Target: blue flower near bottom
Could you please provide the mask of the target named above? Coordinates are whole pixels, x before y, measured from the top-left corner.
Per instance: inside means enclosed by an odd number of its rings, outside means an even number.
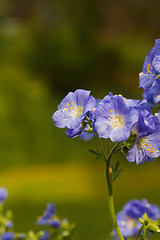
[[[140,229],[141,225],[139,221],[139,217],[140,218],[145,214],[143,213],[147,213],[148,217],[152,220],[158,220],[156,219],[160,218],[160,209],[157,205],[153,204],[149,204],[147,200],[145,199],[141,199],[143,200],[130,200],[116,216],[118,225],[121,232],[125,240],[127,240],[127,238],[137,235]],[[115,232],[114,231],[113,235],[116,240],[118,240],[118,238]]]
[[[50,239],[50,235],[48,231],[43,231],[43,233],[40,239],[38,240],[49,240]]]
[[[2,233],[1,239],[4,240],[13,240],[14,238],[14,233],[12,232],[7,232],[3,234]]]
[[[59,228],[60,226],[60,221],[58,219],[55,214],[55,208],[54,204],[50,203],[48,203],[47,206],[47,208],[43,215],[44,216],[39,217],[39,218],[37,222],[38,225],[41,225],[50,226],[54,228]]]

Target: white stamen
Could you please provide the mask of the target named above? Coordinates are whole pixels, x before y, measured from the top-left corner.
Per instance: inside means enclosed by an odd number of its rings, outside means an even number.
[[[124,118],[121,116],[116,116],[111,118],[111,123],[113,128],[121,128],[124,124]]]
[[[81,106],[76,106],[78,107],[74,107],[72,110],[72,114],[73,118],[76,118],[82,115],[83,113],[83,107]]]

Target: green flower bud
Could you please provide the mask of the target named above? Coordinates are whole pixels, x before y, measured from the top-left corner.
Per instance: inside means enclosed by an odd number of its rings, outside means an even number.
[[[156,223],[152,222],[148,225],[148,229],[153,232],[160,232],[160,228],[158,227]]]

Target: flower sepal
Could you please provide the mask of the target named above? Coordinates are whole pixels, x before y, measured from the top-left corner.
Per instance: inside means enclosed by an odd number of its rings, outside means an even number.
[[[58,240],[69,239],[72,235],[74,231],[76,228],[76,224],[72,223],[72,224],[69,223],[67,219],[63,219],[61,222],[61,231],[59,235],[58,236]]]
[[[88,149],[89,152],[96,156],[96,159],[103,159],[104,160],[102,152],[98,152],[94,150],[90,149]]]
[[[126,141],[121,144],[121,149],[120,149],[122,154],[126,155],[128,151],[132,148],[137,138],[137,135],[133,133],[131,133],[129,137]]]
[[[156,233],[160,232],[160,220],[152,220],[148,217],[147,213],[143,213],[145,214],[141,217],[143,218],[139,218],[139,221],[142,225],[140,229],[141,233],[142,231],[141,235],[139,234],[140,235],[140,239],[143,240],[147,239],[148,234],[151,233]]]

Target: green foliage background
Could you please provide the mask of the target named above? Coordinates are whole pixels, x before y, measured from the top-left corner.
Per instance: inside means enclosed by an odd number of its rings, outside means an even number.
[[[87,150],[97,147],[95,140],[85,143],[78,139],[68,139],[65,134],[65,130],[56,128],[52,122],[52,115],[56,110],[59,103],[68,92],[80,88],[91,90],[93,95],[97,98],[102,98],[110,91],[131,98],[142,98],[142,91],[138,89],[138,75],[142,68],[144,59],[154,44],[154,40],[160,36],[160,30],[159,12],[160,2],[147,0],[123,1],[65,0],[28,1],[24,0],[1,0],[0,5],[0,123],[1,128],[0,141],[0,185],[7,187],[10,194],[5,206],[14,210],[15,230],[24,231],[31,228],[38,229],[34,224],[37,216],[43,212],[46,202],[55,202],[59,217],[68,217],[70,221],[77,223],[77,230],[73,238],[77,240],[82,239],[110,239],[111,225],[107,208],[107,198],[103,164],[94,158]],[[116,156],[120,159],[123,172],[114,185],[116,212],[129,200],[135,198],[141,199],[146,198],[152,203],[160,205],[159,182],[159,160],[139,166],[129,163],[120,156]],[[159,239],[156,234],[153,239]]]

